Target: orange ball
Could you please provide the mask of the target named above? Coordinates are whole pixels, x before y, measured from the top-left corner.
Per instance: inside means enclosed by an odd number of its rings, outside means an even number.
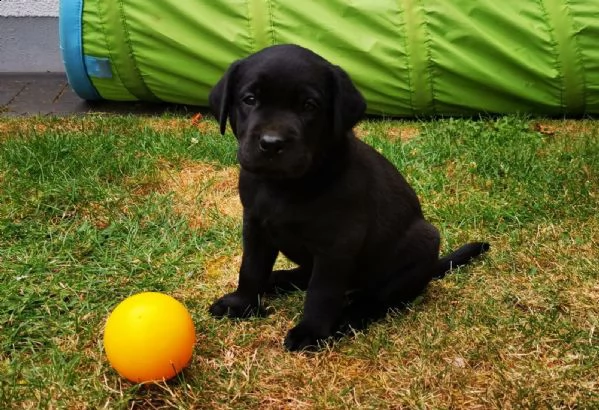
[[[108,360],[113,368],[123,377],[135,383],[143,383],[167,380],[173,377],[190,363],[195,342],[195,330],[191,316],[183,304],[170,296],[155,292],[145,292],[128,297],[115,307],[107,319],[104,332],[104,347]]]

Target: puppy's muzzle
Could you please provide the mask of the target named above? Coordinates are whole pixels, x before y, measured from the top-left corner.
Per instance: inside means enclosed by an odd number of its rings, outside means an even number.
[[[260,136],[259,143],[259,147],[260,151],[267,155],[271,156],[275,155],[280,154],[284,151],[284,149],[287,144],[287,140],[279,135],[275,134],[264,134]]]

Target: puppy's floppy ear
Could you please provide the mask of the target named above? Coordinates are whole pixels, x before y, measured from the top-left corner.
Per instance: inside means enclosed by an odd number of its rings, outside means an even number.
[[[228,118],[231,105],[232,95],[231,95],[234,88],[236,74],[241,61],[237,61],[232,63],[221,79],[218,82],[212,89],[209,95],[209,104],[213,113],[219,122],[221,135],[225,133]]]
[[[363,97],[353,83],[350,77],[343,69],[338,66],[333,66],[334,88],[334,105],[333,109],[334,113],[334,131],[335,135],[341,135],[352,129],[355,124],[361,119],[365,112],[366,108],[366,103]]]

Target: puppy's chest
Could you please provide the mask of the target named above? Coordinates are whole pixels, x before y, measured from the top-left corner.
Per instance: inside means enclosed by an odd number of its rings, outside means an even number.
[[[274,237],[285,237],[304,236],[303,232],[311,230],[313,226],[318,224],[321,214],[320,212],[315,212],[318,205],[311,201],[304,198],[300,198],[293,196],[282,196],[276,195],[265,189],[255,191],[242,201],[250,215],[260,221],[261,225]]]
[[[250,206],[250,212],[262,222],[263,226],[269,229],[286,229],[297,224],[309,222],[306,217],[306,208],[305,204],[301,204],[296,202],[263,193],[258,193]]]

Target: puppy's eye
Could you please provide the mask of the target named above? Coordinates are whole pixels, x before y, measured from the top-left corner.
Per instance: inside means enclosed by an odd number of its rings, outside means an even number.
[[[317,110],[318,107],[315,101],[310,99],[309,99],[305,101],[303,105],[303,111],[306,112],[311,112]]]
[[[256,105],[257,101],[256,97],[255,96],[250,94],[251,95],[246,95],[246,96],[242,98],[242,102],[247,105],[252,106]]]

